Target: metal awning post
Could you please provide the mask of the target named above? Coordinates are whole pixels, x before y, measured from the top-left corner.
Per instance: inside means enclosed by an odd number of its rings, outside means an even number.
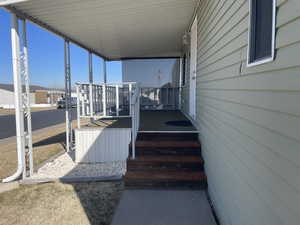
[[[11,32],[12,54],[13,73],[14,91],[15,110],[16,128],[17,150],[17,154],[18,164],[17,171],[11,176],[4,179],[3,178],[3,182],[10,182],[15,180],[19,178],[23,173],[24,165],[25,161],[24,152],[24,121],[22,99],[21,71],[20,70],[20,43],[18,23],[18,19],[16,15],[12,13],[11,20]]]
[[[70,61],[70,50],[69,41],[67,40],[65,40],[64,45],[64,53],[65,73],[65,106],[66,126],[66,150],[69,151],[72,149],[72,136],[73,138],[72,131],[72,119],[70,110],[71,106],[71,80]]]
[[[132,85],[130,82],[129,87],[129,115],[132,116],[133,116],[132,113]]]
[[[178,96],[179,94],[178,102],[178,106],[179,110],[181,110],[182,98],[182,94],[183,78],[183,74],[186,72],[184,71],[183,70],[184,57],[183,59],[181,56],[180,61],[180,69],[179,84],[179,89]]]
[[[93,70],[92,66],[93,68],[92,58],[92,54],[90,51],[88,54],[89,73],[89,103],[90,113],[91,121],[93,121],[93,119],[92,119],[94,115],[94,109],[93,105],[94,107],[93,90]]]
[[[81,100],[80,102],[80,93],[81,95],[80,90],[80,85],[76,85],[77,101],[77,128],[80,129],[81,127],[81,121],[80,119],[81,115],[80,106],[81,108],[80,104]]]
[[[27,124],[26,131],[24,128],[25,134],[25,159],[23,178],[25,176],[29,176],[33,175],[33,157],[32,136],[32,125],[31,118],[30,97],[30,88],[29,75],[28,46],[27,37],[26,20],[22,20],[23,29],[23,33],[22,37],[23,45],[23,69],[22,73],[25,84],[25,86],[24,101],[23,105],[25,106],[24,109],[24,114],[25,120]]]
[[[117,85],[115,86],[116,90],[116,116],[119,116],[119,85]]]
[[[106,116],[107,115],[106,102],[106,90],[107,76],[106,61],[107,60],[103,60],[103,70],[104,80],[103,91],[102,95],[103,99],[102,98],[103,104],[103,116]]]

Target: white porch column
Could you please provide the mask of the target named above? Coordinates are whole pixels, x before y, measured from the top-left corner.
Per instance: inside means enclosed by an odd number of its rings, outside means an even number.
[[[31,123],[30,93],[29,71],[28,54],[27,30],[26,24],[26,20],[22,20],[23,29],[23,33],[22,37],[23,45],[23,77],[25,82],[25,86],[24,103],[25,109],[24,114],[25,120],[27,124],[26,130],[23,130],[26,132],[25,137],[25,157],[24,172],[23,177],[25,176],[29,176],[33,175],[33,154],[32,149],[33,151],[32,142],[32,121]]]
[[[89,72],[89,99],[90,117],[93,117],[94,115],[94,107],[93,90],[93,69],[92,54],[90,51],[88,55]]]
[[[102,95],[103,99],[102,98],[103,104],[103,116],[106,116],[107,113],[106,110],[107,112],[106,107],[106,91],[107,75],[106,64],[106,60],[103,60],[103,70],[104,80],[103,91]]]
[[[184,59],[183,57],[180,57],[180,71],[179,84],[179,88],[178,93],[179,97],[178,100],[179,98],[178,106],[179,110],[181,110],[182,98],[182,94],[183,78],[183,73],[186,71],[183,71],[183,67]]]
[[[104,83],[107,83],[107,70],[106,65],[107,67],[106,63],[107,65],[106,60],[103,60],[103,71],[104,79]]]
[[[76,85],[77,102],[77,128],[80,129],[81,127],[81,117],[80,119],[81,115],[81,112],[80,107],[81,109],[80,102],[81,102],[80,99],[80,94],[81,96],[80,90],[80,86],[78,85]]]
[[[24,121],[22,99],[21,73],[20,68],[20,42],[18,24],[18,19],[16,15],[12,13],[11,18],[11,32],[12,54],[13,73],[14,89],[14,94],[15,110],[16,128],[17,150],[18,165],[17,170],[13,175],[7,178],[3,179],[3,182],[9,182],[15,180],[20,177],[23,173],[25,157],[24,156]]]
[[[64,45],[64,52],[65,72],[65,106],[66,126],[66,150],[69,151],[72,149],[72,120],[70,108],[71,108],[71,98],[71,80],[70,61],[70,50],[69,41],[67,40],[65,40]]]
[[[132,112],[132,83],[130,83],[129,86],[129,115],[133,117]]]
[[[117,85],[115,86],[116,90],[116,116],[119,116],[119,85]]]

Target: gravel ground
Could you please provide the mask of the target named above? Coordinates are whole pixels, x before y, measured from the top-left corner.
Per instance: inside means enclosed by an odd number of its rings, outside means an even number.
[[[32,176],[32,179],[59,178],[91,177],[113,176],[124,175],[126,171],[126,161],[121,161],[104,163],[90,164],[78,164],[73,161],[73,154],[64,153],[64,154],[60,156],[53,161],[46,164],[39,169],[37,173]]]

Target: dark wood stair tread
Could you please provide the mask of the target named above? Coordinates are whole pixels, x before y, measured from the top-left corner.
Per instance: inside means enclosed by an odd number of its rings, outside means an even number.
[[[187,148],[200,148],[201,146],[199,142],[197,141],[136,141],[136,145],[135,143],[136,148],[144,148],[142,147],[153,148],[166,147],[168,148],[173,147],[180,148],[178,147]]]
[[[197,141],[198,139],[198,133],[139,133],[137,139],[138,140],[170,140],[168,141],[177,140],[184,140],[188,141],[189,140],[194,141],[192,140]]]
[[[156,156],[150,155],[148,156],[139,156],[135,159],[130,159],[129,158],[128,163],[151,162],[165,162],[184,163],[203,163],[203,159],[201,157],[197,156],[179,156],[173,155],[175,156],[169,155],[162,155]]]
[[[202,172],[184,172],[180,171],[172,172],[162,172],[160,171],[156,172],[150,171],[152,172],[138,171],[128,171],[125,176],[125,181],[129,181],[132,180],[136,181],[140,180],[159,181],[206,181],[206,175]]]

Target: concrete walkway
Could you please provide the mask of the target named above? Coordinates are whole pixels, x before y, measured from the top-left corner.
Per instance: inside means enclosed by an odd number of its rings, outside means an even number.
[[[118,207],[117,208],[111,225],[216,225],[213,215],[204,191],[196,191],[150,190],[127,190],[123,193]]]

